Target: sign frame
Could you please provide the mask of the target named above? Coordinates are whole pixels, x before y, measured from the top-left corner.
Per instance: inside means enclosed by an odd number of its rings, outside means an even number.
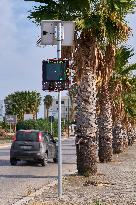
[[[9,124],[17,124],[17,115],[5,115],[5,122]]]

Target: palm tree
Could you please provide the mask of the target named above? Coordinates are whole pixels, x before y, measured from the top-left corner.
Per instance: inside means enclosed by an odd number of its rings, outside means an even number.
[[[110,99],[109,86],[108,86],[113,70],[115,62],[115,58],[116,48],[119,43],[127,40],[129,35],[129,31],[130,29],[125,21],[125,17],[128,12],[132,9],[132,2],[127,1],[123,2],[117,1],[119,2],[111,1],[103,1],[103,4],[104,8],[109,8],[104,12],[108,11],[107,19],[105,19],[104,23],[105,26],[108,25],[106,32],[107,32],[107,39],[106,48],[104,55],[103,61],[104,61],[103,65],[101,69],[102,86],[101,87],[99,97],[100,104],[100,108],[98,120],[99,136],[99,151],[98,153],[100,162],[107,162],[112,160],[112,111],[111,113],[112,107]],[[118,5],[115,4],[117,3]]]
[[[126,114],[126,121],[125,121],[127,129],[128,138],[129,142],[128,145],[132,145],[136,136],[135,137],[135,132],[136,116],[136,76],[134,75],[133,74],[129,80],[128,79],[128,84],[131,89],[130,88],[129,92],[124,92],[123,98],[124,102],[124,107]]]
[[[76,25],[74,53],[74,60],[76,64],[77,70],[78,87],[77,100],[77,136],[76,140],[77,144],[77,165],[78,173],[84,175],[94,174],[97,172],[96,161],[96,93],[96,72],[98,68],[101,63],[101,56],[100,58],[99,53],[100,48],[104,51],[106,47],[110,47],[113,52],[109,51],[111,57],[114,52],[114,46],[107,46],[109,38],[111,42],[119,40],[126,38],[127,32],[128,30],[126,25],[121,21],[121,17],[120,12],[124,14],[130,5],[128,4],[133,1],[122,2],[104,1],[77,0],[73,1],[69,0],[61,0],[55,1],[51,0],[43,4],[39,7],[35,8],[35,10],[31,12],[30,17],[34,19],[37,24],[44,19],[51,19],[72,20],[76,21]],[[44,3],[46,1],[36,0],[34,1],[36,2]],[[123,4],[126,8],[126,10],[121,9]],[[107,70],[107,65],[105,69],[103,66],[103,70]],[[108,63],[108,57],[106,62]]]
[[[112,73],[112,69],[114,65],[114,60],[115,52],[114,45],[110,44],[108,44],[106,50],[105,55],[103,59],[104,62],[101,69],[102,69],[101,72],[102,84],[99,91],[99,108],[98,123],[99,147],[98,154],[100,163],[101,162],[107,162],[112,160],[112,124],[111,105],[110,96],[108,84],[110,78]]]
[[[48,118],[49,116],[49,108],[52,106],[53,98],[51,95],[47,95],[45,96],[43,102],[44,100],[44,114],[45,112],[45,106],[46,108],[46,113],[45,118]]]
[[[126,133],[124,136],[124,130],[122,120],[124,117],[124,101],[123,97],[125,93],[125,95],[133,89],[133,84],[130,84],[129,82],[132,78],[133,80],[133,75],[131,75],[132,70],[136,70],[136,63],[134,64],[129,64],[129,60],[134,54],[133,49],[128,48],[124,46],[122,46],[118,49],[117,50],[115,58],[115,67],[113,72],[113,76],[111,80],[112,90],[111,89],[113,104],[113,120],[114,124],[113,131],[113,153],[118,153],[123,152],[124,148],[124,142],[127,140],[126,135]]]

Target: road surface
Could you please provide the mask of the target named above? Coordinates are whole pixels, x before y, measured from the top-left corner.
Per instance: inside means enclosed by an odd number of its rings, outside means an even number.
[[[34,191],[51,182],[55,179],[57,179],[58,172],[58,165],[50,161],[46,167],[43,167],[39,165],[33,163],[29,164],[25,162],[18,162],[17,166],[11,166],[9,160],[9,158],[10,146],[6,147],[0,147],[0,204],[3,205],[10,205],[22,198],[23,196],[27,196],[29,193]],[[75,141],[74,138],[70,138],[62,142],[62,147],[63,169],[63,175],[64,175],[76,170],[76,152],[74,144]]]

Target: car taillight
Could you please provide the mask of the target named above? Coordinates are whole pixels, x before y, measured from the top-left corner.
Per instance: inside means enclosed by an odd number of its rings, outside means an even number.
[[[14,141],[16,141],[16,136],[13,136],[12,139]]]
[[[38,142],[42,142],[42,133],[39,133],[38,136]]]

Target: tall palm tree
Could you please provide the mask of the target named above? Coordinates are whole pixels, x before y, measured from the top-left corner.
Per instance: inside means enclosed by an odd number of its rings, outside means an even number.
[[[127,131],[129,143],[129,145],[132,145],[136,136],[135,135],[136,116],[136,76],[134,75],[132,75],[128,82],[128,85],[129,83],[131,90],[130,88],[129,92],[125,92],[123,96],[125,112],[126,112],[126,121],[125,121],[126,123]]]
[[[113,73],[113,75],[111,81],[112,87],[111,94],[112,92],[113,108],[113,117],[114,121],[113,136],[113,151],[114,153],[118,153],[123,152],[124,146],[124,141],[126,140],[126,136],[124,135],[124,131],[122,120],[123,117],[124,119],[124,104],[123,100],[124,100],[123,96],[130,92],[133,88],[133,84],[130,84],[129,81],[134,78],[131,74],[132,71],[136,70],[136,63],[132,64],[129,63],[129,59],[134,55],[133,49],[128,48],[125,46],[120,46],[122,47],[118,48],[116,53],[115,60],[115,67]]]
[[[99,148],[98,153],[100,163],[101,162],[107,162],[112,160],[112,121],[111,108],[111,104],[109,90],[108,83],[111,76],[114,63],[115,50],[113,45],[112,44],[108,44],[106,50],[105,55],[103,59],[104,62],[102,68],[101,73],[102,83],[101,87],[99,91],[99,111],[98,122]],[[107,57],[108,55],[108,59]]]
[[[34,19],[36,23],[44,19],[46,20],[49,19],[74,20],[76,24],[74,55],[74,59],[76,64],[77,70],[78,85],[77,104],[77,136],[76,140],[77,144],[77,165],[78,173],[83,175],[88,174],[94,174],[97,172],[96,161],[96,93],[96,72],[98,67],[101,60],[99,53],[100,48],[104,50],[107,44],[109,39],[111,41],[116,39],[124,39],[126,34],[128,30],[125,24],[121,21],[121,17],[120,13],[126,12],[121,8],[122,4],[128,9],[129,5],[127,0],[127,4],[123,2],[114,2],[109,0],[105,2],[106,1],[83,0],[85,1],[79,0],[72,1],[70,0],[59,0],[57,1],[53,0],[47,1],[35,0],[35,2],[46,3],[41,5],[40,7],[35,8],[35,10],[31,12],[30,17]],[[124,36],[124,30],[126,31]],[[114,51],[114,48],[111,49]]]
[[[106,31],[107,37],[106,35],[107,44],[106,42],[107,48],[105,53],[104,51],[104,62],[101,71],[102,85],[100,91],[99,99],[100,103],[100,110],[98,119],[99,135],[99,151],[98,153],[100,162],[106,162],[111,161],[112,157],[112,111],[111,113],[112,107],[110,99],[109,86],[108,86],[113,70],[115,62],[115,58],[116,48],[118,44],[128,39],[130,29],[127,24],[125,20],[127,13],[131,10],[133,6],[136,6],[131,2],[127,1],[123,2],[119,1],[103,1],[103,8],[107,8],[105,11],[107,15],[107,17],[104,22],[107,29]]]
[[[45,96],[43,102],[44,100],[44,115],[46,111],[46,113],[45,118],[48,118],[49,116],[49,108],[52,106],[53,98],[51,95],[47,95]],[[46,107],[46,110],[45,109]]]

